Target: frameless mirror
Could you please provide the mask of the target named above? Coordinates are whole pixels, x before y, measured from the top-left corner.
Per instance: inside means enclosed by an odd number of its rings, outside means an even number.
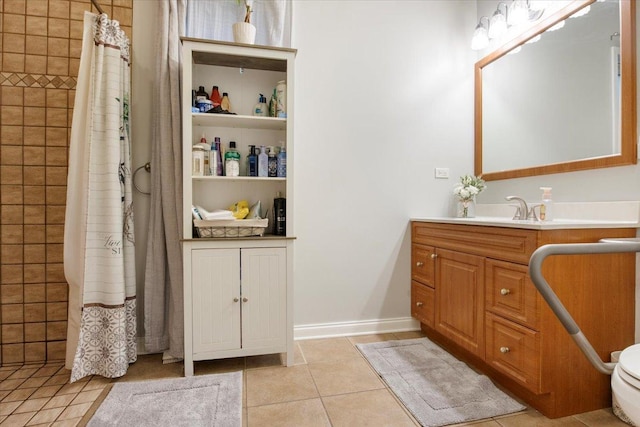
[[[623,165],[636,163],[636,135],[635,0],[575,0],[530,28],[500,48],[477,62],[475,72],[475,173],[487,180],[494,180]]]

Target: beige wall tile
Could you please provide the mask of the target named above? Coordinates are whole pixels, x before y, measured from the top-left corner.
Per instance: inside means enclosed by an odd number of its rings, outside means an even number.
[[[46,303],[47,309],[47,318],[46,318],[48,322],[53,321],[61,321],[67,319],[67,302],[52,302],[50,303]]]
[[[66,128],[67,126],[67,116],[68,110],[65,106],[65,108],[46,108],[46,122],[47,126],[61,127]],[[69,61],[65,58],[64,59],[65,61]],[[62,59],[61,57],[57,59]]]
[[[34,35],[47,36],[47,18],[38,16],[26,16],[26,34],[30,35]]]
[[[46,147],[46,166],[67,166],[67,154],[68,150],[67,147],[58,147],[52,146],[54,147]]]
[[[4,13],[19,14],[25,14],[25,0],[10,0],[5,2],[4,11]]]
[[[41,303],[46,302],[46,286],[43,282],[39,284],[24,284],[24,303]]]
[[[48,35],[52,37],[69,38],[69,19],[52,18],[48,18]]]
[[[63,243],[64,237],[64,225],[50,225],[48,224],[46,228],[46,243],[50,244],[51,243]]]
[[[46,322],[38,322],[36,323],[25,323],[25,342],[29,342],[44,341],[46,340]]]
[[[42,204],[45,199],[45,187],[38,185],[24,185],[24,204]]]
[[[53,342],[47,342],[47,361],[63,360],[65,359],[66,341],[55,341]]]
[[[46,128],[43,126],[24,126],[24,145],[41,146],[45,145],[46,141],[45,136]]]
[[[9,324],[22,323],[24,322],[23,309],[23,304],[3,304],[0,309],[1,313],[1,318],[2,324]]]
[[[1,100],[3,106],[22,106],[24,101],[24,88],[20,87],[2,86],[1,93]]]
[[[25,34],[20,34],[4,33],[2,37],[3,37],[3,46],[4,52],[17,53],[25,53]]]
[[[23,243],[23,225],[4,225],[0,227],[0,241],[4,244],[19,244]]]
[[[24,88],[25,105],[32,107],[46,107],[46,88]],[[29,125],[31,124],[27,123]]]
[[[46,56],[40,55],[34,55],[26,54],[25,57],[25,63],[24,72],[32,74],[46,74],[47,66]]]
[[[23,107],[19,106],[7,106],[3,105],[0,110],[0,119],[3,125],[23,125]]]
[[[28,304],[24,304],[24,312],[25,322],[29,323],[38,322],[44,322],[47,320],[46,313],[46,303],[30,303]]]
[[[47,258],[47,262],[63,262],[63,244],[47,244],[46,246]]]
[[[4,72],[22,73],[25,72],[25,54],[8,53],[4,52],[2,59],[2,68]]]
[[[24,362],[24,344],[2,344],[2,364],[11,364],[20,363]]]
[[[46,181],[47,185],[66,185],[67,181],[67,167],[47,166],[46,169]],[[58,223],[56,222],[47,222],[50,223]],[[46,219],[49,221],[49,218]]]
[[[69,74],[69,64],[68,51],[64,51],[65,57],[59,57],[47,56],[47,74],[54,75],[61,75],[65,76]],[[51,55],[51,52],[48,54]]]
[[[32,363],[46,360],[46,342],[33,342],[31,343],[24,343],[24,350],[25,354],[24,357],[26,363]],[[48,401],[48,398],[44,398],[43,397],[44,401]],[[30,402],[29,400],[26,402]]]
[[[78,39],[70,39],[69,44],[69,57],[72,58],[80,58],[82,47],[82,40]]]
[[[130,8],[132,8],[132,0],[112,0],[112,4],[115,6],[125,7]]]
[[[46,286],[46,294],[47,302],[60,302],[67,301],[68,295],[68,283],[48,283]]]
[[[24,107],[24,121],[26,125],[33,126],[45,126],[46,108],[42,107]]]
[[[46,107],[61,108],[67,108],[67,89],[46,89]]]
[[[66,204],[66,186],[46,186],[46,204],[49,205],[54,204],[58,205],[62,205]]]
[[[45,147],[33,146],[23,146],[24,160],[24,165],[33,166],[43,165],[45,162]]]
[[[26,11],[27,15],[47,16],[48,10],[48,0],[27,0],[26,5]]]
[[[49,11],[48,16],[57,18],[61,18],[68,19],[69,17],[70,5],[68,0],[56,0],[49,2]]]
[[[1,145],[0,148],[0,164],[5,165],[21,165],[23,161],[22,154],[22,146]]]
[[[83,34],[83,21],[79,21],[71,20],[73,21],[69,21],[70,28],[69,29],[69,35],[70,39],[81,40],[82,40]]]
[[[10,33],[25,34],[25,14],[19,14],[3,13],[3,27],[2,29],[3,33]]]
[[[7,125],[0,127],[0,139],[2,145],[19,145],[23,144],[23,127],[20,125]]]
[[[23,268],[24,270],[24,284],[33,283],[41,283],[46,281],[46,275],[45,264],[25,264]]]
[[[24,224],[45,224],[44,205],[25,205],[24,210],[24,218],[23,220]]]
[[[66,339],[67,323],[66,321],[58,321],[54,322],[47,322],[47,340],[51,341],[62,340]]]
[[[68,128],[64,127],[47,127],[45,140],[47,146],[62,146],[66,147],[68,140]]]
[[[4,244],[0,246],[0,260],[1,264],[19,264],[23,263],[24,259],[23,252],[23,245],[14,245]]]
[[[25,53],[35,55],[46,55],[48,43],[47,42],[47,38],[44,36],[26,35],[26,44]]]
[[[4,205],[5,204],[23,204],[23,187],[20,185],[2,185],[0,188],[0,203]]]
[[[45,243],[45,225],[24,225],[24,236],[23,238],[25,243]]]
[[[65,212],[66,206],[58,205],[54,206],[46,206],[46,223],[49,225],[63,225],[65,218]],[[67,168],[60,168],[65,169],[65,173]]]
[[[46,265],[46,275],[47,283],[58,282],[65,282],[66,279],[64,274],[64,270],[63,263],[50,263]]]
[[[25,193],[24,191],[25,204],[42,204],[45,197],[39,197],[45,193],[31,187],[45,184],[45,166],[24,166],[24,173]],[[33,195],[29,193],[31,191],[36,191]],[[29,187],[29,191],[28,191],[27,187]]]
[[[113,10],[113,19],[118,20],[121,26],[132,26],[132,8],[114,7]]]
[[[23,184],[22,175],[22,166],[6,166],[2,165],[0,168],[0,184]]]
[[[23,270],[24,268],[22,264],[5,264],[0,266],[1,272],[1,281],[2,285],[9,284],[19,284],[23,283]]]
[[[80,60],[76,58],[70,58],[69,61],[69,75],[73,77],[77,77],[78,75],[79,66]]]
[[[19,303],[23,303],[23,285],[9,284],[2,284],[0,287],[0,303],[4,304]]]
[[[84,12],[90,10],[90,3],[85,2],[71,1],[70,6],[70,20],[77,20],[82,21],[84,17]]]
[[[23,214],[24,210],[22,205],[4,205],[0,207],[1,217],[0,223],[5,224],[23,224]]]
[[[22,343],[24,336],[24,324],[3,324],[1,327],[2,344]]]
[[[37,263],[46,263],[46,253],[44,244],[31,244],[29,245],[24,245],[23,249],[24,253],[24,263],[28,264]],[[25,206],[25,210],[32,206]]]

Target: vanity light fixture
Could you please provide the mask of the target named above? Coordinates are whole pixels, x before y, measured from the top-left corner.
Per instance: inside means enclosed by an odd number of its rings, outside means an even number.
[[[518,26],[525,23],[529,20],[530,11],[527,4],[527,0],[514,0],[508,12],[508,22],[507,20],[509,26]]]
[[[474,32],[471,43],[471,48],[474,50],[481,50],[487,47],[489,43],[488,30],[489,22],[489,18],[486,16],[482,16],[479,21]],[[486,25],[482,23],[484,18],[486,21]]]
[[[499,2],[496,10],[492,16],[489,25],[488,35],[490,39],[498,38],[505,34],[508,28],[506,15],[508,14],[508,8],[506,4],[502,2]],[[504,6],[505,10],[504,15],[500,9],[500,6]]]

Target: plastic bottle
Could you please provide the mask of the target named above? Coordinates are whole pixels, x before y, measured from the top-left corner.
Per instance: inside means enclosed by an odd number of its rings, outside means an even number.
[[[255,145],[250,145],[250,152],[247,158],[247,175],[254,177],[258,176],[258,157],[256,153]]]
[[[260,149],[260,153],[258,156],[258,176],[261,177],[267,177],[268,175],[268,156],[266,152],[266,149],[264,145],[261,145]]]
[[[215,142],[210,145],[212,146],[211,147],[209,153],[209,175],[213,176],[217,176],[218,164],[219,160],[218,159],[218,155],[217,146]]]
[[[276,155],[275,148],[272,146],[269,147],[268,162],[268,176],[271,177],[277,177],[278,160]]]
[[[282,236],[286,235],[286,199],[282,197],[280,192],[277,192],[274,201],[273,209],[274,213],[274,229],[273,234]]]
[[[199,100],[206,100],[210,99],[209,96],[209,94],[205,91],[204,86],[199,86],[199,87],[198,91],[195,92],[196,102]]]
[[[222,99],[218,89],[218,86],[213,86],[212,89],[211,96],[210,100],[211,99],[214,108],[221,105]]]
[[[276,117],[281,118],[287,118],[286,107],[286,81],[282,80],[278,82],[275,90],[276,94]]]
[[[204,152],[200,144],[195,144],[192,148],[192,176],[204,176]]]
[[[220,138],[219,137],[215,137],[214,139],[215,149],[217,153],[217,160],[216,165],[217,167],[215,175],[218,176],[223,176],[223,168],[222,155]]]
[[[276,90],[275,87],[269,103],[269,117],[276,117],[277,101]]]
[[[543,190],[542,201],[540,208],[540,220],[545,221],[549,221],[553,219],[553,203],[551,191],[553,189],[550,187],[540,187],[541,190]]]
[[[281,141],[281,146],[280,151],[277,158],[277,177],[286,177],[286,152],[283,141],[282,143]]]
[[[264,117],[268,116],[268,107],[266,102],[266,98],[263,94],[259,94],[259,102],[254,106],[253,113],[254,116],[259,116]]]
[[[231,112],[231,104],[228,95],[228,93],[224,92],[223,93],[220,106],[221,106],[222,110],[227,110],[225,111]]]
[[[202,147],[204,155],[203,157],[204,161],[203,175],[208,176],[206,175],[210,175],[210,154],[209,156],[210,147],[207,143],[207,141],[204,132],[202,135],[199,143]]]
[[[229,141],[229,148],[225,154],[225,176],[235,177],[239,176],[240,164],[240,155],[236,149],[236,145],[235,141]]]

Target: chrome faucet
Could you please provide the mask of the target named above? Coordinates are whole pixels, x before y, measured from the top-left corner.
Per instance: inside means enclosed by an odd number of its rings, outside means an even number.
[[[525,200],[519,197],[515,196],[508,196],[504,198],[509,201],[515,200],[515,201],[519,202],[520,206],[518,206],[515,214],[512,220],[531,220],[536,221],[538,220],[533,207],[529,209],[529,208]]]

